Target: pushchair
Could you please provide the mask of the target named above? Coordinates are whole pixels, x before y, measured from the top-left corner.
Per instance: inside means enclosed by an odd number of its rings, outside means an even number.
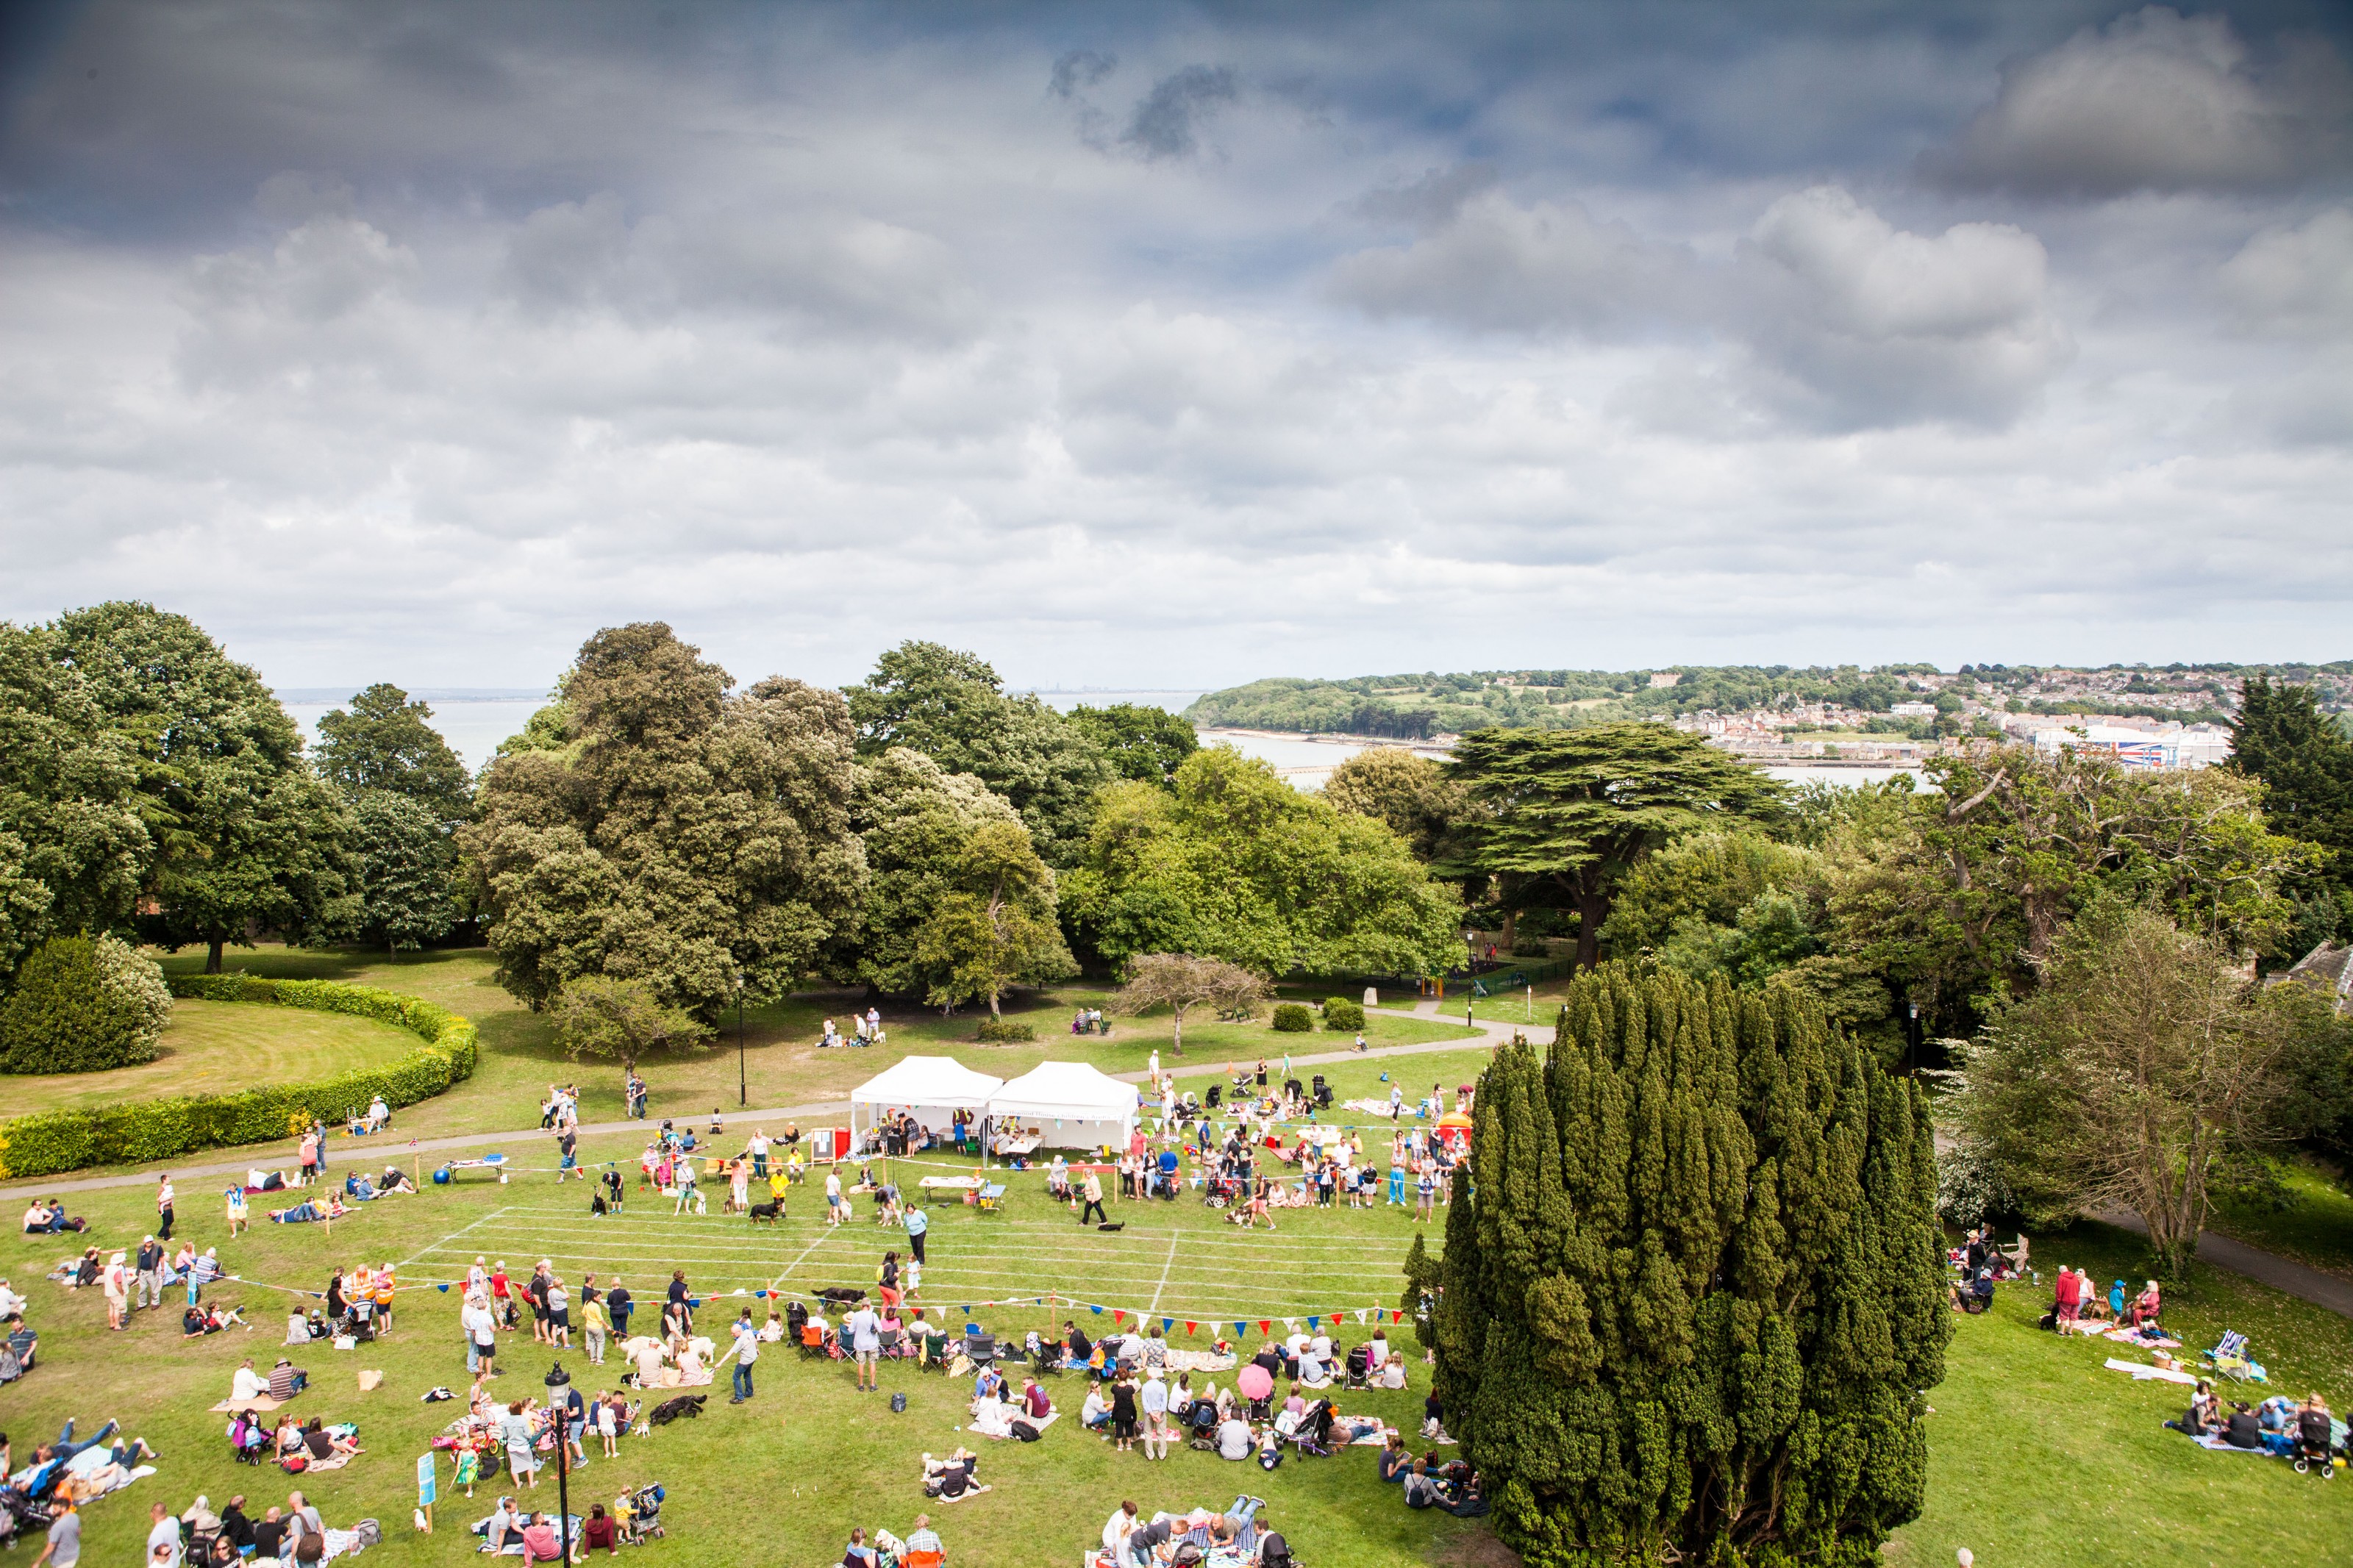
[[[1368,1387],[1371,1371],[1369,1344],[1361,1344],[1349,1349],[1345,1361],[1345,1387],[1349,1390],[1361,1390]]]
[[[660,1509],[666,1495],[665,1489],[658,1483],[649,1485],[631,1494],[628,1500],[632,1517],[628,1539],[632,1545],[666,1536],[660,1519]]]
[[[2307,1409],[2298,1415],[2293,1459],[2295,1469],[2299,1473],[2307,1473],[2316,1468],[2324,1479],[2333,1479],[2337,1468],[2334,1459],[2331,1420],[2326,1412]]]

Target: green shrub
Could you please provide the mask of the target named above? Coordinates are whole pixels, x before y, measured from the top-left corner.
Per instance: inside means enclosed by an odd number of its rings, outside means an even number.
[[[1513,957],[1528,958],[1546,958],[1550,956],[1551,951],[1549,943],[1544,937],[1526,934],[1522,934],[1516,938],[1511,949]]]
[[[42,1113],[0,1121],[0,1178],[32,1178],[90,1166],[170,1159],[198,1150],[277,1141],[315,1119],[331,1124],[363,1111],[376,1094],[395,1109],[421,1101],[471,1076],[479,1058],[479,1036],[474,1025],[428,1002],[375,988],[314,981],[272,980],[241,974],[168,976],[172,995],[295,1007],[368,1017],[406,1028],[424,1042],[396,1061],[306,1084],[262,1085],[231,1093],[124,1103],[91,1110]]]
[[[45,1074],[98,1071],[155,1059],[171,1000],[156,966],[118,939],[104,934],[52,938],[37,950],[21,968],[15,991],[0,1007],[0,1072]]]
[[[1036,1040],[1034,1027],[1028,1024],[1014,1023],[993,1015],[980,1022],[976,1036],[978,1041],[993,1043],[1030,1042]]]
[[[1304,1033],[1313,1030],[1314,1013],[1305,1004],[1293,1003],[1281,1003],[1272,1009],[1271,1026],[1275,1031]]]
[[[1366,1015],[1361,1004],[1341,997],[1330,997],[1325,1000],[1323,1011],[1324,1026],[1328,1030],[1352,1033],[1363,1029],[1366,1022]]]

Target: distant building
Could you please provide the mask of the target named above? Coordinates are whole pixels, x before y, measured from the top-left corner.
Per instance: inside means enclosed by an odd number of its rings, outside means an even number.
[[[1902,718],[1917,718],[1933,719],[1936,717],[1937,710],[1934,704],[1915,701],[1893,703],[1889,710],[1892,716]]]
[[[2127,769],[2164,770],[2213,766],[2227,759],[2231,752],[2230,731],[2207,723],[2185,728],[2176,721],[2142,728],[2110,720],[2086,718],[2038,727],[2032,732],[2037,752],[2051,755],[2068,746],[2083,752],[2109,752]]]
[[[2336,1011],[2342,1013],[2353,1006],[2353,946],[2322,943],[2287,971],[2269,976],[2268,984],[2293,983],[2306,985],[2331,999]]]

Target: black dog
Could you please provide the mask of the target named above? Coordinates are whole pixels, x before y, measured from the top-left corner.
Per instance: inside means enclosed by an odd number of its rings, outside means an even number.
[[[691,1394],[674,1397],[657,1405],[648,1418],[650,1425],[657,1426],[665,1426],[677,1419],[699,1417],[709,1396],[704,1394]]]
[[[778,1224],[783,1215],[783,1205],[779,1200],[752,1205],[746,1212],[748,1219],[754,1223]]]
[[[605,1216],[610,1213],[606,1198],[601,1194],[592,1195],[592,1205],[591,1212],[593,1216]]]

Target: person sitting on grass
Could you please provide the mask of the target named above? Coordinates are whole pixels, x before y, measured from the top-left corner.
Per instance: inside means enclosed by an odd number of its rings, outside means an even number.
[[[599,1549],[607,1551],[609,1555],[618,1555],[619,1534],[615,1521],[608,1515],[602,1503],[593,1505],[591,1514],[584,1523],[580,1542],[580,1552],[582,1556]]]
[[[1947,1289],[1951,1309],[1972,1315],[1981,1314],[1989,1309],[1994,1300],[1995,1287],[1990,1269],[1980,1268],[1973,1279],[1964,1283],[1957,1282]]]
[[[350,1456],[364,1452],[355,1436],[343,1436],[324,1430],[322,1417],[314,1415],[301,1432],[301,1441],[313,1462],[327,1459],[336,1455]]]
[[[2155,1326],[2158,1322],[2161,1309],[2161,1296],[2158,1280],[2148,1279],[2142,1292],[2133,1301],[2124,1321],[2126,1326],[2137,1329]]]
[[[307,1372],[293,1366],[288,1359],[280,1357],[277,1362],[268,1380],[269,1397],[281,1403],[292,1398],[307,1385]]]
[[[1100,1383],[1092,1383],[1089,1387],[1081,1413],[1082,1424],[1085,1429],[1108,1435],[1112,1415],[1111,1405]]]

